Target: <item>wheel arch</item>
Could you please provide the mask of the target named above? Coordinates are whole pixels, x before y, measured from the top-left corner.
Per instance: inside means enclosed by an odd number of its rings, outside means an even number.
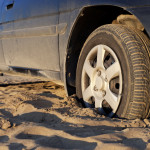
[[[122,22],[119,22],[119,19],[117,19],[118,17],[122,18],[121,15],[127,16],[129,15],[133,17],[129,18],[137,25],[132,27],[138,28],[140,23],[140,27],[139,30],[143,30],[144,33],[148,36],[148,35],[144,27],[137,17],[135,15],[121,7],[108,5],[104,5],[100,6],[91,6],[82,8],[78,16],[75,21],[70,33],[69,39],[67,47],[67,54],[65,66],[65,76],[66,88],[69,96],[75,93],[75,88],[76,70],[77,64],[80,53],[81,50],[84,44],[84,43],[90,34],[97,28],[103,25],[108,24],[112,24],[110,23],[116,24],[121,23],[122,25]],[[125,24],[126,25],[129,23]],[[98,16],[98,20],[97,18]]]

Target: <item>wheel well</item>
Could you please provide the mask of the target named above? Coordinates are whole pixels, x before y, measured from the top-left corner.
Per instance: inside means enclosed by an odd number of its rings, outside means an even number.
[[[103,25],[108,24],[114,23],[118,23],[117,18],[118,16],[123,15],[131,15],[130,13],[121,8],[114,6],[96,6],[92,7],[87,7],[82,10],[73,28],[68,46],[67,58],[66,63],[66,78],[68,95],[71,95],[75,93],[75,86],[76,72],[77,64],[80,53],[81,50],[86,40],[91,33],[97,28]],[[140,22],[138,21],[137,21],[138,23]]]

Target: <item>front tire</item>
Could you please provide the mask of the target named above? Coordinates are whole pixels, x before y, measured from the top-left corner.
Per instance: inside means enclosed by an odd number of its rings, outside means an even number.
[[[124,26],[120,25],[105,25],[95,30],[89,37],[85,43],[82,49],[78,62],[76,76],[76,93],[78,98],[83,100],[86,107],[94,107],[98,108],[99,112],[106,115],[112,117],[115,113],[118,117],[131,119],[140,118],[147,118],[149,110],[150,103],[149,98],[149,80],[150,82],[149,71],[150,65],[148,51],[146,48],[145,44],[136,32]]]

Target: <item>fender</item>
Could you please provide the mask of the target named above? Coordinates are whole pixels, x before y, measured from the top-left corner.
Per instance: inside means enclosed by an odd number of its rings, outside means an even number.
[[[69,22],[68,23],[68,27],[65,40],[62,41],[64,42],[62,45],[63,45],[63,49],[62,50],[61,42],[62,38],[60,37],[60,59],[61,75],[61,79],[64,83],[66,88],[64,89],[67,89],[66,76],[66,63],[67,55],[69,50],[69,46],[73,31],[80,17],[82,17],[83,14],[82,13],[84,9],[89,7],[106,6],[112,6],[120,8],[137,17],[141,23],[144,27],[148,35],[150,36],[150,21],[146,18],[150,18],[150,1],[147,0],[143,1],[137,0],[135,3],[135,0],[129,0],[131,1],[123,0],[92,0],[78,1],[78,2],[74,0],[74,1],[69,2],[68,11],[64,12],[67,14],[66,12],[68,12],[70,17],[68,17],[65,21]],[[62,14],[60,16],[60,24],[62,20],[63,21],[65,20],[61,18],[64,17],[63,9],[64,10],[66,9],[63,7],[61,7],[60,12],[62,12]],[[69,8],[70,5],[70,10]],[[63,1],[62,2],[63,4]],[[64,59],[61,59],[62,58]]]

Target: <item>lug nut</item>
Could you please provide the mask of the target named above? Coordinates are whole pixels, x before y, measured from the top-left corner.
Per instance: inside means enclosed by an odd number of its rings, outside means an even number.
[[[103,98],[106,94],[106,91],[102,91]]]
[[[94,91],[98,91],[97,86],[96,88],[96,84],[94,87]]]
[[[99,77],[100,75],[101,77],[101,71],[99,70],[97,72]]]

